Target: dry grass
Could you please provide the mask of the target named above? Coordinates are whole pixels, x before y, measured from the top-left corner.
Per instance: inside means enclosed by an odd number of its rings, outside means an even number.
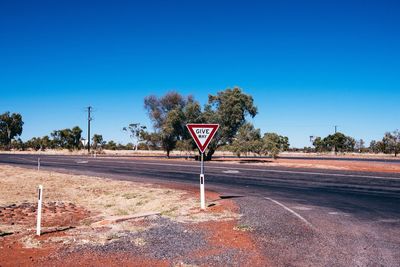
[[[150,184],[122,181],[79,175],[75,175],[65,174],[47,171],[39,171],[15,167],[4,165],[0,165],[0,206],[14,204],[18,204],[24,202],[36,202],[38,185],[43,185],[44,189],[43,197],[45,202],[55,201],[72,202],[104,217],[115,216],[131,215],[149,212],[158,212],[162,214],[181,221],[192,221],[194,217],[199,221],[208,220],[213,219],[211,215],[204,214],[204,218],[201,218],[201,214],[193,214],[193,210],[198,209],[198,199],[193,196],[188,196],[187,191],[164,188]],[[221,219],[219,216],[214,219]]]
[[[171,189],[149,184],[122,181],[78,175],[73,175],[47,171],[40,171],[9,166],[0,164],[0,207],[15,204],[19,205],[24,202],[37,203],[37,185],[44,185],[43,202],[59,202],[71,203],[91,211],[91,217],[82,220],[76,228],[69,230],[66,236],[50,236],[46,239],[40,240],[34,237],[35,225],[24,225],[16,221],[14,225],[0,225],[0,230],[8,232],[21,233],[19,241],[24,248],[39,248],[51,244],[79,245],[94,244],[100,245],[112,242],[123,237],[128,237],[129,233],[145,231],[156,226],[156,220],[142,220],[145,218],[130,219],[141,214],[157,213],[172,220],[185,223],[215,220],[221,221],[237,219],[239,215],[231,210],[223,209],[219,212],[200,212],[198,198],[184,190]],[[130,241],[139,246],[144,246],[147,240],[135,239]],[[122,218],[131,218],[127,220],[117,220]]]
[[[15,204],[20,204],[24,202],[37,203],[37,185],[44,185],[43,202],[60,201],[77,205],[89,210],[92,214],[90,218],[83,220],[78,228],[68,232],[72,234],[62,239],[64,243],[84,244],[89,243],[106,243],[118,238],[127,231],[133,232],[146,230],[153,225],[140,226],[135,219],[123,221],[116,223],[116,219],[127,218],[142,214],[158,213],[162,216],[181,222],[197,222],[215,220],[229,220],[238,218],[238,214],[227,211],[222,211],[218,213],[210,212],[199,212],[199,200],[193,195],[189,195],[187,191],[164,188],[150,184],[122,181],[78,175],[73,175],[47,171],[40,171],[15,167],[0,164],[0,206]],[[0,223],[0,229],[10,231],[23,230],[22,225],[4,225]],[[38,246],[31,242],[33,237],[28,237],[21,242],[27,247]],[[34,229],[34,224],[28,229]]]
[[[40,183],[44,188],[44,202],[55,201],[71,202],[77,205],[82,206],[91,211],[100,213],[103,216],[117,216],[134,214],[149,211],[167,212],[176,209],[179,202],[185,205],[192,205],[193,203],[190,198],[183,198],[185,191],[172,190],[161,188],[156,188],[151,185],[143,184],[84,176],[64,174],[52,172],[31,170],[2,165],[0,168],[0,205],[18,204],[24,202],[36,202],[37,194],[37,188]]]

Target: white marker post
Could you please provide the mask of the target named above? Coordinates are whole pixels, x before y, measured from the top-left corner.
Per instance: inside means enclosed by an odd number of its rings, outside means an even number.
[[[38,172],[40,169],[41,161],[39,156],[38,160],[37,165],[38,163],[37,168]]]
[[[204,174],[204,153],[201,153],[201,165],[200,182],[200,205],[201,209],[205,210],[205,190],[204,179],[205,175]]]
[[[204,153],[208,145],[215,134],[219,128],[219,124],[186,124],[187,127],[190,133],[197,145],[201,153],[200,187],[200,206],[203,211],[206,207],[205,206],[205,185],[204,162]]]
[[[38,192],[38,202],[37,219],[37,229],[36,233],[39,237],[41,233],[41,222],[42,204],[43,190],[43,186],[41,185],[39,185]]]

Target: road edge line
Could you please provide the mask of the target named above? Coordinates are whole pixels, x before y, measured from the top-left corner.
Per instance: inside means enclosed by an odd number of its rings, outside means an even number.
[[[299,214],[283,204],[273,199],[268,197],[265,197],[263,198],[271,201],[280,206],[295,216],[302,221],[308,226],[313,229],[315,229],[315,227],[303,217]]]

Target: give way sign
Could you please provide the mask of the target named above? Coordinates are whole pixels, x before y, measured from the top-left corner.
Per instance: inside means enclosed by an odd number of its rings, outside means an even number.
[[[201,153],[204,153],[205,150],[214,136],[217,131],[219,127],[219,124],[187,124],[186,126],[197,145]]]

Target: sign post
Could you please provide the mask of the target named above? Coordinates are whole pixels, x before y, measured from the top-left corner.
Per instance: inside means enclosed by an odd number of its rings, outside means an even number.
[[[201,153],[200,178],[200,205],[201,209],[205,210],[205,187],[204,182],[205,184],[204,161],[204,153],[210,142],[219,128],[219,124],[186,124],[187,127],[191,135],[199,149]]]
[[[36,233],[39,237],[41,233],[41,222],[42,206],[43,188],[43,186],[41,185],[39,185],[38,192],[38,202],[37,219],[37,229]]]

